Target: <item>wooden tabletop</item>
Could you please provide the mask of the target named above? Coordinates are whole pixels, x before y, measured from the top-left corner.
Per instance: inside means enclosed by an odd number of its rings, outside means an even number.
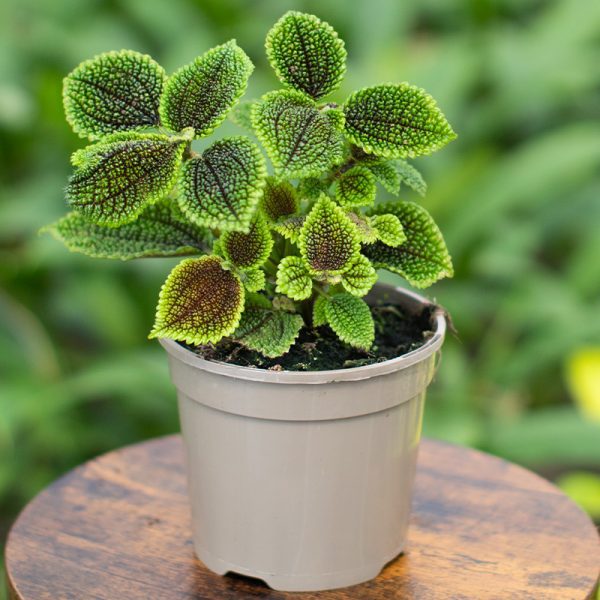
[[[181,439],[174,435],[135,445],[104,455],[70,472],[41,493],[23,511],[11,531],[5,551],[10,598],[21,600],[109,600],[286,599],[357,600],[402,599],[441,600],[532,599],[580,600],[591,597],[600,566],[600,545],[597,531],[586,515],[553,485],[527,470],[481,452],[425,439],[420,449],[414,506],[406,554],[387,566],[376,580],[353,587],[318,593],[284,593],[271,590],[259,581],[237,576],[220,577],[209,572],[193,555]]]

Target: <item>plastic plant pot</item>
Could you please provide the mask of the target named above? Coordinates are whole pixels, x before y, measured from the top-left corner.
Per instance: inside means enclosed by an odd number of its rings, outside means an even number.
[[[201,561],[218,575],[230,572],[260,578],[275,590],[308,591],[345,587],[376,577],[385,564],[404,551],[426,389],[434,375],[436,356],[444,340],[446,321],[440,310],[432,316],[432,334],[422,347],[392,360],[355,368],[315,372],[269,371],[205,360],[172,340],[160,340],[168,353],[172,379],[178,391],[181,426],[186,449],[195,552]],[[366,299],[371,303],[383,298],[414,314],[430,302],[408,291],[379,284]]]

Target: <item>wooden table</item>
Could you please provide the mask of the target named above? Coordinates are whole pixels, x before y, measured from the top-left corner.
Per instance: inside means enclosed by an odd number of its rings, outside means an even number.
[[[37,496],[23,511],[9,535],[6,551],[8,584],[13,600],[99,600],[286,599],[356,600],[403,599],[438,600],[488,599],[577,600],[592,597],[600,566],[600,546],[597,531],[586,515],[553,485],[522,468],[480,452],[426,439],[420,449],[414,508],[406,554],[387,566],[376,580],[346,589],[306,594],[275,592],[256,580],[235,576],[220,577],[209,572],[193,555],[181,439],[177,435],[127,447],[98,458],[70,472]]]

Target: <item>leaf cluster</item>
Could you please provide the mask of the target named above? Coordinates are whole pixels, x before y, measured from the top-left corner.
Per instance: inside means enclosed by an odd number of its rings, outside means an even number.
[[[406,83],[378,85],[356,91],[340,105],[324,100],[341,85],[346,69],[346,47],[332,27],[315,16],[289,11],[272,27],[266,38],[267,57],[283,87],[253,101],[241,101],[254,66],[234,40],[213,48],[169,76],[151,57],[127,50],[102,54],[78,66],[64,80],[65,114],[74,131],[92,143],[72,156],[73,171],[65,192],[72,212],[47,229],[71,250],[102,258],[128,259],[163,256],[189,256],[172,270],[161,290],[152,337],[167,337],[191,344],[212,344],[227,336],[271,358],[288,352],[303,326],[330,326],[342,341],[367,352],[374,341],[374,325],[365,296],[376,282],[379,267],[401,274],[412,286],[424,287],[453,274],[452,263],[439,229],[422,205],[400,200],[377,204],[378,184],[397,196],[403,184],[424,195],[427,187],[420,173],[404,159],[430,154],[456,137],[434,100],[425,91]],[[227,116],[249,134],[219,139],[197,154],[192,141],[210,135]]]

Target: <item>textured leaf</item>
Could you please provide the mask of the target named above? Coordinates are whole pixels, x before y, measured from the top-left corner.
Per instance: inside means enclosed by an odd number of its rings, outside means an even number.
[[[365,246],[362,251],[372,262],[376,268],[384,268],[401,275],[412,285],[419,288],[425,288],[442,278],[453,276],[453,268],[451,259],[440,231],[427,211],[419,205],[408,202],[396,202],[376,207],[378,213],[390,213],[395,215],[400,219],[407,240],[395,249],[379,241]]]
[[[341,206],[349,208],[352,207],[372,205],[375,200],[376,194],[376,180],[374,174],[367,167],[359,165],[351,168],[343,173],[336,182],[335,187],[335,195],[336,199]]]
[[[400,84],[385,84],[363,89],[352,94],[345,103],[344,110],[346,118],[345,131],[348,138],[366,152],[389,158],[400,158],[413,157],[433,152],[453,140],[456,136],[446,119],[431,96],[421,89],[405,83]]]
[[[334,275],[344,272],[349,266],[360,250],[360,244],[355,226],[342,209],[337,206],[331,199],[323,195],[315,204],[306,219],[300,235],[299,242],[301,253],[313,273],[328,275]]]
[[[234,339],[250,349],[257,351],[269,358],[274,358],[286,354],[296,339],[304,323],[300,315],[287,312],[270,310],[250,305],[243,313],[239,326],[233,335]]]
[[[396,163],[396,169],[401,181],[420,195],[425,196],[427,189],[427,185],[420,172],[406,161],[398,160]]]
[[[254,68],[252,62],[235,41],[235,39],[211,49],[188,65],[181,68],[168,79],[161,99],[160,112],[162,123],[173,131],[179,131],[189,127],[193,127],[197,138],[209,135],[224,119],[229,111],[246,90],[248,80]]]
[[[223,233],[220,239],[220,249],[224,257],[232,264],[236,267],[242,269],[249,269],[257,267],[263,264],[269,256],[273,247],[273,241],[268,224],[263,216],[259,215],[254,218],[250,225],[248,232],[232,231]]]
[[[325,312],[325,307],[328,301],[326,297],[322,295],[318,295],[315,300],[313,306],[312,321],[313,327],[318,327],[327,324],[327,318]]]
[[[267,177],[261,201],[261,207],[264,213],[270,221],[276,221],[282,217],[293,215],[298,211],[299,204],[295,189],[291,184],[285,181],[279,181],[271,177]]]
[[[63,81],[63,100],[67,120],[75,132],[81,136],[96,139],[114,132],[157,126],[159,122],[158,106],[166,76],[164,70],[150,56],[127,50],[116,52],[107,52],[80,64]]]
[[[165,202],[147,207],[136,221],[117,228],[96,225],[74,211],[43,230],[51,233],[57,239],[63,242],[69,250],[83,253],[91,257],[127,260],[135,258],[200,254],[207,247],[209,236],[207,232],[187,222],[179,212]]]
[[[184,148],[187,140],[181,137],[175,138],[154,134],[120,133],[109,137],[74,154],[73,159],[76,169],[69,181],[66,191],[67,199],[71,206],[94,223],[113,226],[121,225],[135,220],[147,204],[155,202],[164,197],[175,184]]]
[[[369,217],[369,223],[375,232],[376,239],[377,239],[389,246],[395,247],[401,245],[407,239],[401,223],[397,216],[393,214],[382,214]]]
[[[242,271],[239,273],[241,280],[245,288],[250,292],[257,292],[264,289],[266,284],[265,272],[258,268]]]
[[[317,200],[321,195],[327,191],[328,185],[323,181],[315,177],[310,177],[301,180],[298,186],[298,192],[302,198],[305,198],[311,200]]]
[[[374,340],[374,324],[369,306],[361,299],[348,293],[339,293],[329,298],[324,308],[325,315],[328,323],[336,334],[342,341],[362,350],[369,350]]]
[[[228,115],[228,117],[232,122],[252,133],[254,132],[251,119],[252,108],[256,101],[240,101],[232,108]]]
[[[199,258],[185,259],[171,271],[160,292],[154,328],[149,337],[165,337],[191,344],[217,343],[223,336],[230,335],[238,326],[244,305],[244,291],[239,277],[231,271],[223,269],[221,259],[214,256],[204,256]]]
[[[290,11],[279,20],[268,33],[266,41],[267,56],[278,77],[283,83],[316,99],[326,96],[338,87],[345,73],[346,51],[343,42],[332,27],[315,16],[294,11]]]
[[[277,284],[276,291],[284,294],[296,301],[307,299],[312,295],[312,280],[304,262],[301,257],[295,256],[286,256],[279,262],[276,280]]]
[[[342,276],[342,285],[347,291],[356,296],[362,296],[366,295],[377,281],[377,272],[368,259],[360,253],[354,260],[349,268]]]
[[[253,214],[262,194],[266,170],[263,156],[256,144],[245,137],[239,136],[222,139],[216,142],[200,156],[184,163],[180,181],[181,193],[179,199],[181,209],[191,221],[199,225],[217,228],[227,231],[247,231]]]
[[[393,161],[376,160],[378,161],[368,161],[367,166],[373,174],[378,182],[381,183],[386,190],[395,195],[399,194],[401,183],[401,177]]]
[[[334,108],[327,105],[324,107],[322,107],[322,114],[329,120],[331,124],[334,128],[342,134],[344,130],[345,120],[345,115],[344,111],[340,108]]]
[[[343,140],[341,135],[334,127],[331,121],[318,110],[311,99],[299,92],[288,90],[267,93],[252,111],[252,122],[257,136],[265,148],[277,174],[289,178],[317,177],[333,165],[338,164],[343,160]]]
[[[273,224],[272,229],[287,239],[294,243],[298,242],[306,217],[302,216],[294,216]]]
[[[370,219],[361,215],[360,216],[352,211],[347,211],[347,215],[354,225],[355,225],[357,234],[360,242],[365,244],[374,242],[378,240],[377,231],[370,224]]]

